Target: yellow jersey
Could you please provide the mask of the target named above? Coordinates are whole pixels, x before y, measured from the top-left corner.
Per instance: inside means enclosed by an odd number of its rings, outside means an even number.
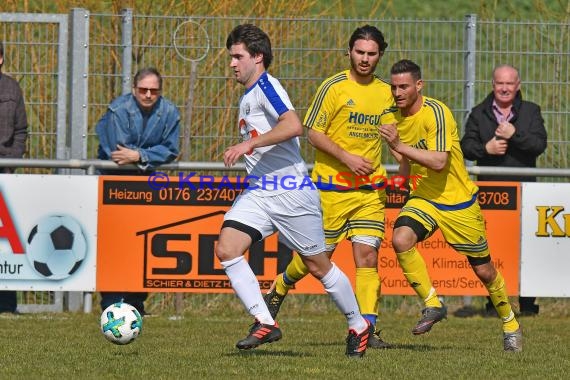
[[[357,179],[350,169],[336,158],[320,150],[316,151],[314,167],[312,174],[312,178],[318,185],[319,181],[324,184],[335,184],[348,188],[359,187],[363,182],[374,183],[380,183],[385,181],[386,171],[381,162],[382,154],[382,144],[379,133],[380,117],[383,111],[393,105],[390,85],[375,76],[372,82],[366,85],[360,84],[350,78],[350,70],[346,70],[330,77],[321,83],[315,95],[304,119],[305,126],[325,134],[334,142],[346,151],[366,158],[372,161],[375,172],[366,179]]]
[[[399,109],[395,107],[385,111],[381,118],[381,124],[388,124],[396,123],[401,142],[414,148],[434,151],[449,152],[449,157],[445,168],[439,172],[427,168],[410,160],[410,195],[425,199],[437,205],[454,206],[473,200],[478,188],[470,179],[464,163],[464,158],[460,146],[457,125],[451,112],[447,106],[438,100],[423,96],[421,109],[415,114],[404,118]]]

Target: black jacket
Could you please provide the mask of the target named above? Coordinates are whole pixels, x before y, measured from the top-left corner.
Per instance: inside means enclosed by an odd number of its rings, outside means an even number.
[[[460,143],[465,158],[476,162],[478,166],[532,167],[536,167],[536,158],[545,151],[547,144],[547,135],[539,105],[528,101],[523,101],[520,91],[516,95],[513,105],[514,118],[509,122],[515,126],[516,131],[509,141],[505,155],[491,155],[486,152],[485,146],[494,136],[498,123],[492,108],[494,97],[492,92],[486,97],[484,101],[473,108],[466,123],[464,135]],[[536,177],[530,176],[492,176],[480,175],[477,180],[488,181],[517,181],[532,182],[536,181]]]

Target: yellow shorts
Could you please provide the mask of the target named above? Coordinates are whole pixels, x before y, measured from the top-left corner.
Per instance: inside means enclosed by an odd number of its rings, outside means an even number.
[[[354,236],[363,235],[378,237],[382,240],[384,239],[384,230],[386,195],[384,190],[362,190],[341,191],[320,191],[321,204],[323,212],[323,222],[326,244],[336,244],[345,239],[349,239]]]
[[[468,207],[457,210],[442,210],[424,199],[418,198],[411,198],[406,203],[398,216],[398,219],[406,216],[411,218],[420,223],[427,230],[427,234],[423,237],[419,236],[419,242],[430,237],[439,227],[446,242],[452,246],[457,252],[470,257],[484,257],[489,255],[484,219],[478,202],[475,202]]]

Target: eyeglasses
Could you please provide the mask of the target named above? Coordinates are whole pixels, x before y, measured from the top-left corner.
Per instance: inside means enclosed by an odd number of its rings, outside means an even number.
[[[146,95],[150,90],[151,95],[155,96],[159,94],[161,90],[161,89],[154,88],[136,87],[137,90],[140,95]]]

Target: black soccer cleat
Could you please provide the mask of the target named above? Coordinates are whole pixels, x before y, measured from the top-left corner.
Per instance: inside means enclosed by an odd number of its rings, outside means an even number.
[[[250,329],[249,333],[247,337],[237,342],[236,347],[241,350],[245,350],[255,348],[262,344],[269,343],[280,340],[282,338],[282,334],[277,322],[273,325],[263,324],[256,320]]]
[[[350,358],[359,358],[363,357],[366,351],[369,338],[374,328],[367,320],[368,327],[364,331],[359,334],[354,330],[350,329],[348,335],[346,339],[347,346],[346,347],[346,355]]]

